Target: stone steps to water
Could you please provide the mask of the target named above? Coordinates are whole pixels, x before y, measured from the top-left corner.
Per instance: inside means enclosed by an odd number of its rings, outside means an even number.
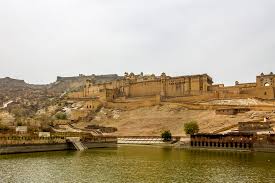
[[[80,138],[76,137],[71,137],[67,138],[74,146],[78,151],[83,151],[87,149],[88,149],[80,140]]]
[[[129,137],[127,138],[118,138],[118,144],[163,144],[164,142],[162,138],[149,137],[145,138],[147,137]]]

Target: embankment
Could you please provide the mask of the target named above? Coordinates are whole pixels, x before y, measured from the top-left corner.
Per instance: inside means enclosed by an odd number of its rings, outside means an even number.
[[[76,148],[70,143],[66,140],[66,137],[43,137],[23,136],[1,136],[0,139],[0,154],[10,154],[19,153],[40,152],[53,151],[72,150],[76,150]],[[93,148],[95,148],[116,147],[117,143],[117,138],[115,137],[94,137],[86,136],[81,139],[83,143],[88,149]]]

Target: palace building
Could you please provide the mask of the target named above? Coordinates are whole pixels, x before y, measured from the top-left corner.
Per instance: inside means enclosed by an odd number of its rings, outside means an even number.
[[[75,98],[90,98],[99,97],[107,101],[111,101],[121,97],[130,98],[152,96],[160,96],[161,99],[174,98],[183,98],[188,97],[199,98],[203,100],[218,99],[245,98],[275,99],[275,76],[273,73],[267,74],[262,74],[256,77],[256,82],[252,83],[240,83],[236,81],[234,86],[224,86],[224,84],[213,84],[212,78],[206,74],[182,76],[175,77],[167,76],[164,72],[160,76],[150,75],[143,75],[143,73],[136,75],[133,73],[125,73],[124,77],[118,79],[110,82],[100,83],[96,83],[92,80],[87,80],[85,85],[82,90],[82,91],[70,93],[68,97]]]

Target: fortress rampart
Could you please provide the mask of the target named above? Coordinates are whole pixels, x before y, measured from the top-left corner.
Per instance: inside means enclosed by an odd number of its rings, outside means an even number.
[[[149,75],[143,75],[143,72],[139,75],[125,73],[124,77],[110,82],[96,83],[92,80],[87,80],[83,90],[79,92],[73,92],[69,94],[69,98],[86,98],[97,97],[107,101],[112,101],[121,97],[128,98],[155,96],[160,96],[161,99],[166,99],[177,98],[183,101],[189,100],[203,100],[220,99],[243,98],[275,99],[275,75],[272,73],[266,75],[262,73],[262,74],[256,77],[256,83],[240,83],[236,80],[235,86],[225,86],[222,84],[213,84],[212,78],[206,74],[172,77],[168,76],[162,72],[161,76]]]

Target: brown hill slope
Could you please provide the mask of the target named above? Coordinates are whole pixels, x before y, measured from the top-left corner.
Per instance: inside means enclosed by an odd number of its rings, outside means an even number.
[[[88,124],[97,124],[106,126],[110,126],[118,128],[118,131],[114,134],[119,135],[132,136],[147,135],[160,135],[161,131],[166,130],[171,130],[173,135],[185,135],[183,128],[185,123],[193,120],[197,121],[200,127],[200,132],[213,132],[222,128],[227,127],[231,125],[236,124],[241,121],[255,120],[257,118],[262,119],[266,112],[251,112],[240,114],[233,116],[216,115],[214,110],[188,110],[176,104],[165,104],[160,106],[147,107],[126,111],[120,111],[104,109],[100,112],[98,114],[93,121]],[[80,127],[84,127],[89,123],[83,122],[76,125]]]
[[[18,98],[31,99],[43,96],[46,96],[45,86],[43,85],[34,85],[26,83],[25,82],[24,80],[13,79],[8,77],[4,78],[0,78],[0,104],[9,100],[14,100],[14,101]]]
[[[109,82],[120,78],[121,77],[115,74],[101,75],[96,75],[92,74],[94,75],[87,75],[89,76],[83,75],[76,76],[70,77],[62,77],[58,76],[56,82],[53,83],[48,85],[47,87],[49,91],[60,94],[66,91],[73,91],[81,89],[85,84],[87,79],[92,80],[96,83],[107,82]]]
[[[120,76],[113,74],[108,75],[96,75],[86,76],[82,75],[74,77],[57,77],[57,81],[53,83],[49,84],[41,85],[35,85],[26,83],[24,80],[13,79],[8,77],[4,78],[0,78],[0,106],[4,102],[11,100],[15,101],[18,98],[30,100],[35,99],[44,98],[59,97],[63,92],[72,90],[76,90],[85,85],[86,80],[89,79],[94,80],[96,83],[101,82],[108,82],[120,78]]]

